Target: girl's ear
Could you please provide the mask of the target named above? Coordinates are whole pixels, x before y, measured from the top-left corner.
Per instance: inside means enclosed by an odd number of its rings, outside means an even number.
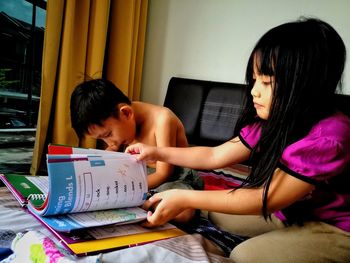
[[[129,119],[133,117],[134,113],[134,112],[131,106],[126,104],[124,104],[119,107],[119,116],[120,118],[124,118]]]

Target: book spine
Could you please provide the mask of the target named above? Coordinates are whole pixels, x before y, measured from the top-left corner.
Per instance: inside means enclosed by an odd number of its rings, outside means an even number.
[[[58,145],[54,145],[50,144],[49,146],[48,144],[48,154],[72,154],[73,152],[73,147],[69,146]]]
[[[29,200],[44,200],[46,199],[46,195],[44,194],[29,194],[27,198]]]

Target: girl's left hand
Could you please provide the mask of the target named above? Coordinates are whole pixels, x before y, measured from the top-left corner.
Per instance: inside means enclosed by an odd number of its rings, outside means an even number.
[[[153,195],[148,201],[147,200],[143,206],[144,209],[149,210],[155,206],[155,212],[149,211],[147,217],[147,222],[142,225],[148,227],[154,227],[163,225],[173,219],[187,208],[186,203],[186,192],[190,190],[172,189]]]

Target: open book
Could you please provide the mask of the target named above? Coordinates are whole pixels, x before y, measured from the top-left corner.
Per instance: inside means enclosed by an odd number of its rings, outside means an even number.
[[[28,211],[32,214],[56,236],[64,246],[77,255],[81,255],[140,244],[186,234],[171,224],[155,229],[147,229],[138,224],[132,224],[146,219],[147,212],[139,207],[146,199],[148,190],[146,168],[144,162],[138,162],[134,156],[128,154],[55,145],[50,147],[47,159],[48,176],[0,175],[1,179],[23,206],[27,205]]]
[[[134,156],[122,153],[110,153],[106,152],[105,154],[93,154],[47,155],[47,161],[48,177],[49,183],[47,196],[39,204],[35,197],[29,199],[28,204],[28,208],[30,212],[38,216],[47,225],[60,232],[67,232],[88,227],[92,227],[113,224],[122,224],[145,220],[147,212],[138,207],[146,200],[148,190],[147,185],[145,164],[137,161]]]

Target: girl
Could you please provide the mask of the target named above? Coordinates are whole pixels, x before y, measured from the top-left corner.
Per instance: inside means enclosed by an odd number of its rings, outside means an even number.
[[[344,69],[346,51],[342,39],[330,25],[317,19],[305,19],[280,25],[270,30],[258,41],[249,58],[246,74],[246,80],[248,87],[245,107],[236,128],[237,137],[217,147],[159,148],[138,144],[128,147],[126,152],[139,154],[139,160],[158,160],[196,169],[214,169],[249,160],[251,167],[251,172],[245,182],[236,189],[215,191],[171,190],[157,194],[150,198],[147,207],[158,205],[153,213],[149,212],[147,223],[151,226],[164,224],[186,209],[200,209],[218,213],[211,213],[210,219],[225,229],[237,234],[252,236],[232,250],[230,257],[235,263],[244,262],[350,262],[350,119],[341,112],[336,111],[333,98]],[[267,220],[262,224],[261,215]]]

